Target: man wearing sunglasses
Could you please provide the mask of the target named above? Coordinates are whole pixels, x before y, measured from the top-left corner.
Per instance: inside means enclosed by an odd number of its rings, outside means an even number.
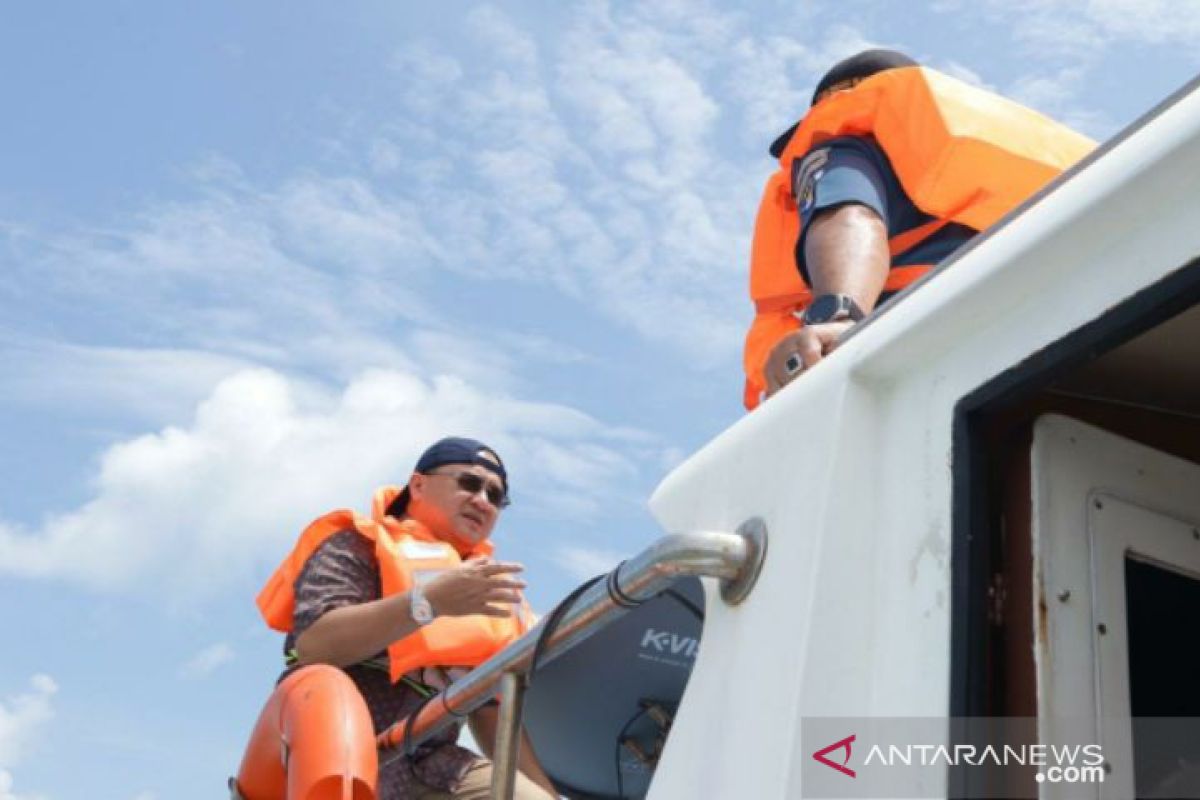
[[[375,752],[375,735],[411,714],[429,697],[527,631],[533,621],[521,595],[520,564],[494,560],[490,534],[509,500],[507,472],[496,451],[475,440],[452,436],[434,443],[420,457],[406,486],[378,489],[370,518],[339,510],[314,521],[259,595],[258,604],[269,626],[288,633],[285,646],[289,667],[259,720],[235,784],[246,800],[283,796],[276,790],[286,783],[288,798],[307,796],[307,789],[323,781],[359,781],[377,787],[373,796],[386,800],[482,799],[489,796],[492,762],[456,744],[458,729],[447,731],[407,755],[400,749]],[[535,800],[557,796],[526,739],[521,748],[516,798]],[[497,707],[489,704],[470,716],[471,729],[483,750],[490,752],[496,728]],[[282,746],[290,748],[286,765],[278,758]]]

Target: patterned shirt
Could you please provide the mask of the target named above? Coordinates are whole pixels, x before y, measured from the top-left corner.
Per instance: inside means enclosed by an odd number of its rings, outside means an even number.
[[[373,601],[382,597],[381,580],[373,543],[353,529],[331,535],[309,558],[295,583],[295,605],[292,630],[285,642],[285,654],[292,651],[296,638],[327,612],[340,607]],[[427,786],[444,791],[455,791],[469,768],[482,757],[455,744],[458,734],[458,725],[421,745],[412,758],[403,757],[399,748],[380,752],[379,800],[403,800],[411,796],[414,778]],[[387,670],[388,659],[386,650],[365,662],[344,668],[365,698],[377,734],[417,710],[423,699],[422,694],[404,682],[392,683]],[[426,670],[405,676],[439,689],[446,683],[441,670]]]

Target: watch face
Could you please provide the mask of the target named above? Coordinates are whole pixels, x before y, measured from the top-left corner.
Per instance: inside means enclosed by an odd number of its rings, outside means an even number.
[[[414,621],[421,625],[427,624],[433,620],[434,616],[432,605],[426,597],[419,583],[411,589],[410,604],[410,612]]]
[[[432,621],[433,617],[432,606],[427,600],[413,601],[411,608],[412,614],[415,621],[422,624],[426,624]]]
[[[808,307],[804,314],[805,321],[809,323],[822,323],[831,319],[842,309],[837,295],[822,295],[814,300]]]

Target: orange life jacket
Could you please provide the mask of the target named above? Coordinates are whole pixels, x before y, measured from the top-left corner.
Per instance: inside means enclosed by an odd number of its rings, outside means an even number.
[[[824,141],[841,136],[872,136],[886,155],[906,194],[919,209],[935,220],[891,238],[888,247],[893,257],[907,251],[952,221],[982,232],[1094,148],[1095,142],[1023,106],[930,69],[914,66],[883,71],[844,91],[835,92],[813,107],[797,128],[780,156],[780,168],[768,180],[757,216],[751,254],[750,293],[757,313],[746,338],[743,361],[746,374],[744,402],[748,410],[756,407],[766,386],[763,370],[771,349],[788,333],[801,327],[796,316],[812,299],[800,275],[794,254],[801,226],[791,183],[792,164]],[[885,291],[902,289],[929,269],[928,265],[892,269]]]
[[[335,511],[315,520],[302,533],[293,550],[277,568],[257,597],[257,605],[268,626],[283,633],[292,630],[295,601],[294,585],[308,559],[332,534],[352,529],[373,541],[380,571],[382,593],[385,598],[403,593],[446,569],[456,567],[464,561],[455,548],[435,537],[425,526],[413,519],[399,521],[385,512],[403,487],[389,486],[375,492],[371,517],[367,518],[348,510]],[[478,615],[437,618],[387,647],[393,683],[413,669],[431,666],[476,666],[527,631],[532,614],[524,604],[512,617],[499,618]],[[494,546],[487,540],[476,545],[467,557],[491,555]]]

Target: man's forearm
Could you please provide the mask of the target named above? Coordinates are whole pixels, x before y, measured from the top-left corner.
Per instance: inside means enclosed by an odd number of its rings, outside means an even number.
[[[365,603],[341,607],[327,612],[302,634],[297,639],[296,648],[302,664],[324,663],[336,666],[347,666],[372,657],[393,642],[415,631],[419,625],[410,616],[410,598],[407,592]]]
[[[819,214],[811,223],[805,237],[804,253],[813,295],[838,294],[849,295],[867,313],[873,309],[884,287],[890,266],[886,226],[874,210],[859,204],[849,204]]]

